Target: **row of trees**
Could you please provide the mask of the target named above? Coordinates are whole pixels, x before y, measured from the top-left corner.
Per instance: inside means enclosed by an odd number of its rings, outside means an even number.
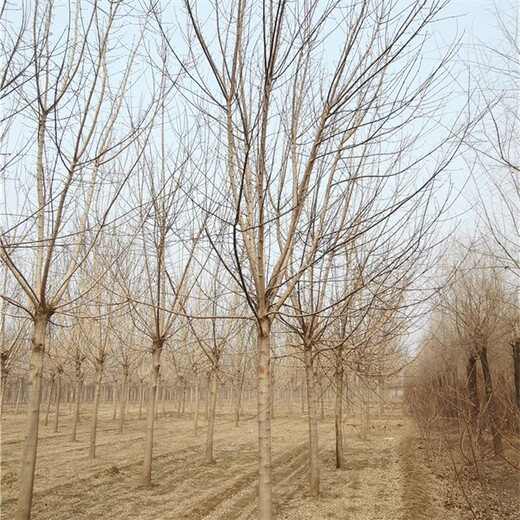
[[[475,213],[478,229],[471,240],[463,240],[440,269],[441,283],[420,352],[410,372],[406,394],[409,405],[430,448],[432,438],[440,440],[441,447],[451,449],[454,444],[459,447],[459,457],[452,457],[453,463],[472,464],[485,497],[489,486],[486,480],[487,461],[515,467],[519,449],[520,387],[520,231],[518,224],[520,209],[520,157],[518,153],[518,84],[520,68],[518,38],[518,9],[511,4],[495,15],[501,38],[501,45],[481,44],[470,67],[471,76],[483,87],[472,100],[484,108],[468,142],[467,161],[473,170],[476,196]]]
[[[514,439],[518,434],[518,415],[520,411],[520,367],[517,347],[519,335],[518,290],[515,277],[496,262],[490,263],[489,257],[472,251],[464,259],[448,287],[440,293],[422,353],[418,356],[412,382],[408,389],[409,402],[425,436],[432,434],[436,428],[444,428],[449,422],[461,438],[467,436],[470,443],[463,455],[475,464],[491,451],[495,457],[503,457],[505,447],[517,449]]]
[[[5,200],[0,241],[2,264],[2,369],[8,367],[24,337],[30,336],[26,434],[16,519],[30,518],[46,351],[56,363],[68,356],[77,366],[77,397],[81,396],[82,371],[85,355],[95,368],[94,411],[98,407],[107,357],[119,348],[124,387],[135,355],[130,344],[149,351],[150,374],[143,485],[151,485],[155,408],[165,349],[182,365],[196,351],[208,361],[211,375],[209,408],[215,410],[217,377],[229,349],[254,344],[259,450],[259,518],[272,519],[271,434],[273,356],[299,350],[305,367],[310,435],[311,495],[319,494],[317,415],[315,386],[316,362],[326,354],[336,368],[338,451],[341,447],[342,384],[345,364],[372,377],[395,373],[396,353],[415,305],[424,298],[425,280],[436,244],[434,231],[450,200],[446,171],[471,126],[456,115],[447,120],[442,103],[452,94],[451,48],[426,67],[420,58],[428,43],[425,35],[442,15],[443,1],[400,3],[366,0],[347,6],[312,1],[295,4],[285,1],[210,3],[198,6],[187,0],[178,8],[158,1],[145,7],[121,2],[75,2],[62,6],[35,0],[18,11],[6,2],[0,14],[8,36],[3,46],[7,64],[0,85],[4,105],[2,145]],[[90,449],[94,457],[97,413],[93,412]],[[205,460],[213,459],[209,444]]]

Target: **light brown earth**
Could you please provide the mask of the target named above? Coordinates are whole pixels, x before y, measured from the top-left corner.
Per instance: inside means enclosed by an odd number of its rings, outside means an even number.
[[[117,434],[117,421],[111,420],[111,409],[102,410],[98,439],[98,457],[94,461],[88,458],[88,418],[83,418],[78,431],[78,442],[69,442],[70,412],[65,411],[58,434],[52,433],[52,427],[41,426],[32,520],[131,519],[150,520],[154,519],[193,520],[203,519],[242,520],[256,517],[256,422],[252,415],[235,428],[230,415],[222,414],[217,417],[215,440],[215,464],[203,464],[205,429],[203,424],[199,436],[193,437],[190,417],[178,418],[168,414],[159,418],[156,426],[152,489],[143,489],[140,485],[144,441],[145,419],[138,420],[134,411],[123,434]],[[356,419],[350,416],[345,421],[346,470],[339,471],[334,468],[334,426],[332,416],[319,423],[320,447],[321,495],[318,499],[307,497],[307,422],[304,414],[280,416],[273,421],[272,432],[274,497],[277,519],[298,520],[308,519],[405,520],[469,518],[463,508],[447,500],[450,485],[445,477],[433,474],[424,463],[416,433],[409,419],[400,411],[395,410],[381,420],[373,420],[368,441],[361,441]],[[2,518],[6,520],[13,517],[19,476],[19,462],[23,435],[24,415],[14,415],[8,408],[2,422],[1,459],[2,479]]]

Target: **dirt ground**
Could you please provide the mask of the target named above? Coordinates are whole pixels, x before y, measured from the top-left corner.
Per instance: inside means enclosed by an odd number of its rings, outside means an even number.
[[[102,409],[99,425],[97,459],[88,459],[89,417],[82,419],[76,443],[69,440],[71,414],[65,410],[58,433],[52,433],[52,426],[41,426],[32,519],[37,520],[109,519],[114,520],[204,519],[241,520],[256,517],[256,422],[253,416],[245,417],[237,429],[230,415],[218,414],[215,435],[215,464],[204,465],[205,427],[201,423],[200,434],[194,437],[190,417],[177,418],[168,413],[157,420],[151,490],[140,487],[144,443],[145,419],[139,420],[135,411],[131,411],[124,433],[117,434],[117,422],[111,419],[111,408]],[[360,440],[357,418],[348,415],[345,421],[346,469],[341,471],[334,468],[334,424],[332,415],[319,423],[321,496],[316,500],[307,496],[307,422],[304,414],[280,415],[272,423],[273,475],[276,518],[290,520],[321,519],[384,520],[404,520],[472,518],[463,503],[453,496],[450,479],[427,468],[415,428],[401,410],[393,409],[380,420],[372,420],[371,433],[366,441]],[[15,415],[7,408],[2,423],[1,454],[1,517],[6,520],[13,517],[19,480],[19,462],[23,437],[24,414]]]

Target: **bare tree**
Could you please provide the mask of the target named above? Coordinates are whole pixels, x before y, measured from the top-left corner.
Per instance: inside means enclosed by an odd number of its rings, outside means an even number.
[[[15,300],[9,295],[2,295],[9,303],[25,310],[33,323],[27,421],[18,506],[16,519],[26,519],[30,517],[36,458],[42,370],[48,327],[51,317],[71,304],[67,290],[109,218],[124,183],[133,170],[131,156],[127,161],[125,170],[113,171],[107,166],[141,135],[154,111],[150,110],[137,114],[133,107],[125,101],[146,24],[144,17],[134,34],[136,40],[121,54],[115,32],[130,12],[120,3],[110,3],[107,9],[100,9],[96,2],[87,7],[79,2],[62,6],[35,1],[26,7],[30,21],[21,57],[31,57],[31,71],[26,80],[7,94],[20,109],[10,120],[11,127],[23,129],[20,138],[8,140],[4,148],[18,160],[8,165],[6,189],[15,195],[2,216],[2,232],[0,240],[0,256],[24,293],[24,299]],[[112,72],[116,61],[121,67],[118,73],[108,73],[109,62]],[[150,103],[151,99],[143,99],[143,108]],[[16,45],[17,38],[10,38],[7,42]],[[9,77],[16,77],[16,71],[9,71]],[[11,212],[12,204],[17,204],[16,210]]]
[[[155,415],[157,404],[161,354],[166,341],[173,336],[176,318],[185,305],[190,289],[190,273],[199,239],[202,232],[202,225],[187,203],[191,184],[196,179],[189,179],[186,174],[186,163],[190,153],[189,141],[178,134],[179,149],[167,146],[165,131],[182,132],[180,128],[167,128],[164,107],[167,93],[162,83],[161,122],[156,150],[151,148],[143,155],[140,166],[143,174],[136,192],[140,198],[135,203],[140,209],[140,236],[124,260],[124,266],[119,277],[119,290],[131,304],[131,314],[135,325],[151,344],[151,371],[148,398],[147,427],[142,485],[148,488],[151,484],[152,461]],[[154,156],[160,158],[156,162]]]
[[[485,175],[476,177],[477,190],[479,195],[478,211],[485,227],[490,231],[495,247],[491,246],[491,255],[500,257],[504,267],[509,268],[516,277],[516,291],[520,298],[520,263],[517,252],[520,248],[520,227],[518,215],[520,214],[520,156],[518,146],[520,119],[518,101],[520,93],[520,42],[519,25],[520,16],[517,5],[513,2],[507,2],[495,11],[495,17],[501,37],[499,45],[491,45],[481,41],[476,44],[480,53],[476,65],[470,69],[476,75],[479,88],[477,99],[477,110],[481,114],[480,124],[472,136],[470,143],[475,152],[473,159],[481,168]],[[515,378],[517,407],[520,411],[520,329],[518,325],[513,329],[511,341]],[[520,299],[516,312],[516,319],[520,324]]]
[[[215,1],[209,16],[205,7],[204,19],[215,20],[213,28],[201,20],[192,2],[185,1],[188,30],[181,26],[190,47],[181,90],[206,125],[201,132],[202,167],[211,174],[207,181],[220,189],[223,200],[214,228],[208,225],[208,236],[215,238],[215,248],[241,288],[257,323],[259,463],[259,516],[264,519],[273,518],[270,439],[270,340],[273,321],[305,271],[324,250],[333,246],[328,226],[339,213],[336,204],[342,191],[357,183],[362,199],[362,186],[385,179],[401,179],[385,188],[394,194],[393,202],[379,216],[384,219],[429,187],[450,158],[449,154],[419,175],[419,164],[439,158],[439,142],[432,148],[418,145],[417,127],[433,122],[440,101],[434,89],[441,86],[446,63],[441,60],[430,73],[417,75],[423,31],[435,20],[443,2],[421,2],[402,9],[396,4],[366,1],[344,8],[312,1],[293,8],[285,1],[263,1],[259,10],[243,0],[226,7]],[[366,161],[362,170],[351,168],[346,158],[352,154],[380,158]],[[343,42],[332,50],[325,43],[337,35]],[[320,60],[324,49],[331,54],[327,66]],[[301,236],[312,237],[303,249],[298,247]],[[162,31],[168,41],[167,23],[161,21]],[[299,266],[287,270],[297,256]]]
[[[490,265],[483,256],[476,253],[466,258],[466,263],[461,266],[459,275],[443,298],[443,305],[453,321],[457,332],[460,344],[465,346],[468,395],[471,405],[471,414],[478,436],[482,434],[479,424],[481,414],[485,414],[489,419],[494,451],[498,456],[502,451],[501,415],[495,394],[489,355],[489,351],[504,332],[504,309],[507,299],[504,284],[496,265]],[[480,361],[484,386],[485,401],[481,404],[479,398],[477,368],[477,361]]]

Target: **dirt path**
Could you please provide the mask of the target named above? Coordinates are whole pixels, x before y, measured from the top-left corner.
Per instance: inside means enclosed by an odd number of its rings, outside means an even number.
[[[33,515],[34,520],[52,518],[56,520],[86,519],[189,520],[243,520],[256,517],[256,423],[251,419],[235,429],[224,415],[218,419],[215,440],[216,464],[203,465],[204,431],[197,437],[192,436],[190,419],[162,418],[157,423],[152,489],[141,489],[140,484],[144,438],[144,420],[130,419],[126,431],[119,436],[116,431],[117,424],[109,420],[107,415],[100,427],[98,459],[88,460],[88,420],[81,424],[77,443],[68,442],[68,417],[64,418],[60,433],[52,434],[49,428],[42,427],[42,437],[39,448]],[[403,416],[373,422],[373,428],[366,442],[359,438],[356,421],[350,417],[345,425],[346,469],[340,472],[334,468],[334,434],[332,416],[319,424],[321,496],[316,500],[307,496],[307,426],[305,416],[295,416],[276,419],[273,424],[273,475],[276,518],[280,520],[331,519],[374,520],[406,520],[450,518],[443,509],[441,486],[422,464],[413,429]],[[22,418],[7,415],[3,423],[2,448],[2,518],[11,518],[14,510],[18,479]]]

